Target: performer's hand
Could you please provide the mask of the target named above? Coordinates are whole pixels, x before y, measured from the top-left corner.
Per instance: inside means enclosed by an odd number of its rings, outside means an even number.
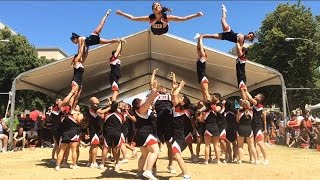
[[[156,74],[159,69],[157,68],[153,70],[153,74]]]
[[[181,80],[179,87],[180,85],[180,87],[184,87],[185,83],[185,81]]]
[[[170,74],[170,78],[173,78],[171,79],[175,78],[175,73],[171,72]]]
[[[118,10],[117,9],[116,14],[121,15],[124,13],[120,10]]]
[[[197,15],[197,17],[199,17],[203,16],[203,13],[202,12],[198,12]]]

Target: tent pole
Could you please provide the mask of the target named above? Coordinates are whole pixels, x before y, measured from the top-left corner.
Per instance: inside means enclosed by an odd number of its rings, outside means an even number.
[[[16,81],[17,79],[15,78],[12,84],[11,92],[12,92],[11,108],[10,115],[10,128],[9,137],[9,141],[11,144],[12,146],[13,144],[13,134],[14,120],[15,116],[14,118],[15,103],[16,89]]]

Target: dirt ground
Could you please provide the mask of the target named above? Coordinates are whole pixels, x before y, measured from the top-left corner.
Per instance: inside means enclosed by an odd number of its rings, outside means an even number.
[[[193,180],[230,179],[297,179],[320,179],[320,153],[315,150],[303,149],[296,149],[279,146],[266,147],[269,155],[270,163],[268,166],[260,165],[252,165],[248,163],[248,153],[245,151],[244,164],[211,164],[207,165],[190,163],[190,153],[188,149],[183,152],[183,156],[187,163],[187,167],[189,170]],[[0,153],[0,179],[53,179],[57,180],[64,179],[77,179],[81,180],[92,179],[101,179],[105,178],[112,179],[136,179],[135,175],[137,167],[137,159],[132,159],[126,164],[122,164],[119,171],[114,171],[114,164],[108,161],[106,165],[106,170],[94,169],[85,167],[88,157],[88,152],[89,148],[81,148],[79,164],[80,168],[75,170],[67,168],[61,168],[58,172],[54,170],[54,164],[50,164],[51,149],[42,149],[38,148],[33,151],[26,149],[25,151]],[[165,147],[160,154],[157,164],[157,179],[181,179],[181,177],[175,176],[167,173],[166,168],[167,164]],[[174,165],[177,170],[177,175],[181,172],[176,161]],[[204,144],[201,150],[201,161],[204,157],[203,154]],[[100,156],[101,151],[97,152]],[[70,158],[68,163],[71,163]]]

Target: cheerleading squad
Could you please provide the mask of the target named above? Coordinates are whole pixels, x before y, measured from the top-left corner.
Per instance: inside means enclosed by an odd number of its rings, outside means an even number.
[[[150,90],[146,99],[134,99],[131,105],[117,101],[119,90],[118,84],[121,76],[121,62],[120,58],[123,44],[127,42],[123,39],[106,40],[98,37],[111,10],[106,13],[99,25],[89,37],[82,37],[73,33],[71,39],[73,43],[78,44],[78,53],[74,57],[72,63],[74,70],[70,93],[63,99],[57,99],[52,110],[53,131],[55,146],[52,153],[52,158],[57,154],[55,170],[59,170],[66,163],[70,150],[72,158],[72,169],[78,169],[80,139],[90,145],[88,165],[93,168],[104,168],[108,153],[112,154],[116,169],[118,169],[121,163],[127,163],[127,149],[132,150],[132,157],[136,156],[139,146],[141,154],[138,161],[138,167],[137,177],[141,178],[156,179],[154,175],[160,146],[165,143],[168,150],[168,163],[167,170],[174,175],[176,171],[173,165],[173,160],[177,161],[182,173],[183,179],[192,179],[181,153],[188,147],[193,163],[199,163],[200,146],[204,141],[205,147],[205,158],[202,163],[206,165],[212,162],[217,164],[224,163],[236,163],[241,164],[243,159],[243,143],[248,143],[249,158],[252,164],[259,164],[260,151],[264,158],[262,164],[268,165],[269,161],[265,150],[263,133],[266,129],[266,115],[263,110],[264,95],[260,94],[252,97],[248,91],[246,85],[245,67],[247,51],[243,46],[245,40],[252,41],[255,33],[250,32],[246,35],[233,32],[226,20],[227,9],[222,4],[222,14],[221,23],[223,32],[215,34],[196,34],[198,57],[196,67],[203,100],[196,105],[191,104],[190,100],[187,96],[180,93],[186,83],[182,79],[179,84],[176,80],[175,73],[171,72],[172,86],[171,91],[160,85],[156,79],[157,69],[153,71],[150,81]],[[210,38],[230,41],[236,43],[237,51],[236,67],[239,90],[241,97],[240,103],[241,107],[236,109],[234,104],[230,101],[222,100],[219,93],[209,94],[209,78],[206,72],[206,62],[208,58],[203,46],[203,38]],[[89,101],[89,110],[83,114],[80,110],[78,103],[82,87],[82,79],[84,71],[84,63],[87,57],[89,46],[110,43],[118,43],[117,49],[112,52],[109,61],[111,71],[109,80],[114,95],[102,106],[96,97],[91,97]],[[150,21],[152,34],[159,35],[168,33],[169,21],[183,21],[202,16],[201,12],[189,16],[181,17],[165,14],[171,10],[164,7],[156,1],[152,6],[153,13],[148,16],[136,17],[118,10],[117,14],[136,21]],[[101,163],[97,163],[97,149],[102,149]],[[211,150],[212,144],[216,159],[212,159]],[[225,157],[220,159],[221,150],[225,153]],[[196,150],[194,153],[192,145],[196,141]],[[123,157],[120,162],[121,153]]]

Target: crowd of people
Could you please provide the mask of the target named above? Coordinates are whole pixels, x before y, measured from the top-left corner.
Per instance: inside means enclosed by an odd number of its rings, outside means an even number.
[[[152,180],[156,179],[156,163],[161,146],[166,145],[168,150],[168,170],[172,175],[176,173],[173,161],[177,162],[182,172],[183,179],[192,179],[181,153],[188,147],[193,162],[207,165],[211,163],[219,164],[224,163],[234,163],[241,164],[246,159],[252,164],[269,165],[268,153],[265,144],[269,145],[274,138],[286,137],[286,142],[289,147],[299,144],[312,143],[319,132],[313,126],[312,118],[308,114],[304,119],[297,111],[288,123],[286,130],[283,121],[276,121],[272,114],[264,110],[263,103],[265,98],[263,94],[259,93],[253,97],[247,89],[245,69],[246,57],[248,52],[243,46],[245,40],[253,41],[254,33],[250,32],[246,35],[233,32],[226,20],[227,8],[222,4],[222,14],[221,23],[223,32],[216,34],[197,34],[197,62],[196,67],[203,100],[193,104],[187,96],[180,93],[186,83],[183,79],[177,83],[175,73],[171,71],[172,89],[167,89],[160,85],[156,79],[158,69],[153,70],[150,82],[150,91],[145,99],[136,98],[130,104],[117,100],[120,91],[118,85],[121,74],[121,63],[120,58],[123,47],[124,39],[107,40],[98,37],[111,10],[104,16],[99,25],[89,37],[82,37],[72,32],[71,41],[78,45],[78,53],[74,56],[72,63],[74,74],[71,85],[71,92],[63,99],[56,99],[55,103],[48,111],[43,119],[39,115],[35,121],[27,115],[20,122],[14,135],[13,148],[38,145],[42,147],[46,139],[54,144],[51,156],[52,162],[56,163],[55,170],[65,167],[70,153],[72,160],[71,169],[78,169],[78,163],[80,156],[79,146],[90,147],[87,167],[104,169],[106,159],[112,159],[115,164],[115,170],[119,168],[121,163],[128,163],[128,149],[132,152],[130,157],[137,157],[138,147],[140,152],[137,168],[137,177],[145,177]],[[219,92],[209,93],[209,78],[206,72],[206,65],[207,55],[203,46],[203,38],[210,38],[230,41],[236,43],[237,48],[236,71],[237,82],[241,99],[239,104],[223,99]],[[84,63],[87,57],[89,45],[118,43],[117,49],[111,53],[109,60],[111,69],[109,81],[114,95],[108,99],[107,104],[101,104],[96,97],[92,97],[86,103],[90,105],[86,111],[81,112],[78,102],[82,89],[82,79],[84,71]],[[181,21],[204,15],[200,12],[186,17],[181,17],[165,14],[171,9],[162,7],[160,3],[156,2],[152,5],[153,13],[149,16],[135,17],[117,10],[117,14],[136,21],[150,21],[152,31],[156,36],[168,32],[168,21]],[[1,130],[9,128],[1,121],[0,137],[3,142],[5,152],[8,138]],[[204,160],[200,161],[200,145],[205,143]],[[244,157],[244,143],[248,143],[249,157]],[[101,159],[98,165],[97,153],[101,149]],[[222,151],[225,157],[220,156]],[[196,143],[195,152],[193,147]],[[214,152],[214,159],[211,153]]]

